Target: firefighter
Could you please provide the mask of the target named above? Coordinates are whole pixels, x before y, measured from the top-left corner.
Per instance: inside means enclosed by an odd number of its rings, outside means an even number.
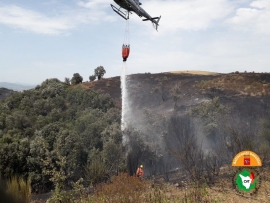
[[[142,168],[143,168],[143,165],[140,165],[140,168],[139,166],[136,172],[136,176],[140,178],[142,178],[144,176],[144,172]]]

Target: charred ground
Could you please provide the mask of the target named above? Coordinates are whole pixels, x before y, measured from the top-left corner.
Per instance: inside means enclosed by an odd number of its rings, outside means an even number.
[[[270,89],[270,74],[266,73],[242,73],[220,74],[214,74],[206,75],[183,73],[164,73],[154,74],[147,73],[143,74],[136,74],[127,76],[130,100],[132,100],[135,109],[145,108],[146,107],[153,108],[157,107],[161,109],[171,109],[174,102],[169,90],[177,84],[181,83],[181,92],[182,96],[177,103],[180,110],[187,106],[195,105],[206,99],[212,99],[215,97],[219,97],[222,102],[235,105],[235,108],[242,112],[244,107],[247,112],[256,112],[260,115],[264,114],[268,114]],[[116,100],[117,104],[121,107],[121,100],[120,77],[114,77],[92,82],[85,82],[80,84],[84,89],[88,90],[92,89],[101,91],[108,94]],[[152,92],[154,87],[158,86],[157,79],[163,78],[167,76],[168,80],[164,84],[164,102],[161,97],[160,94]]]

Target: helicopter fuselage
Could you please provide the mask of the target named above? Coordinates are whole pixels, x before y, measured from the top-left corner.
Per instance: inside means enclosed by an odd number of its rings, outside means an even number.
[[[150,17],[150,15],[143,10],[139,5],[139,2],[137,2],[133,0],[114,0],[119,6],[125,9],[130,12],[131,11],[135,12],[138,16],[142,17],[143,16],[147,18],[148,17]]]
[[[140,5],[142,4],[138,1],[140,0],[114,0],[114,2],[118,4],[121,7],[118,9],[112,5],[111,5],[113,10],[125,19],[127,20],[129,17],[129,13],[133,12],[137,14],[140,17],[144,17],[147,18],[142,21],[145,21],[149,20],[154,24],[157,30],[159,19],[160,21],[161,16],[159,17],[152,18]],[[120,10],[121,8],[125,9],[127,11],[127,15],[126,15],[121,11]]]

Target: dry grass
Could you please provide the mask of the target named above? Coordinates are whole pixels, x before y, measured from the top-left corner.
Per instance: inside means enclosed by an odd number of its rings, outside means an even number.
[[[217,202],[211,199],[208,192],[206,187],[191,187],[188,191],[179,189],[172,185],[163,183],[161,184],[155,184],[151,181],[141,180],[136,177],[127,176],[129,175],[123,173],[112,178],[111,183],[102,184],[96,187],[94,195],[90,196],[87,200],[81,202],[88,203],[146,203],[177,203],[184,202],[182,203],[209,202]]]
[[[260,74],[228,74],[211,80],[205,81],[201,81],[201,82],[197,84],[197,87],[201,89],[214,88],[232,91],[237,93],[240,95],[247,95],[254,96],[269,95],[270,93],[270,83],[267,83],[267,82],[260,79]]]
[[[13,196],[16,199],[22,203],[29,203],[31,199],[31,183],[30,179],[26,180],[20,177],[14,176],[8,181],[7,182],[7,192]]]
[[[202,75],[219,75],[219,73],[205,71],[195,70],[184,70],[180,71],[172,71],[168,73],[179,74],[187,74]]]
[[[121,174],[118,176],[114,177],[110,183],[100,185],[95,189],[95,193],[83,201],[83,203],[159,203],[228,203],[236,203],[249,202],[253,203],[257,202],[264,203],[270,202],[270,182],[266,180],[263,180],[257,193],[249,197],[245,197],[239,196],[232,186],[232,180],[229,175],[227,178],[220,178],[216,184],[212,187],[208,187],[207,185],[197,185],[191,184],[181,187],[177,187],[168,183],[162,183],[156,184],[152,181],[141,180],[135,177],[131,177],[126,174]],[[264,174],[265,177],[270,176],[270,170],[268,169]]]
[[[270,181],[263,179],[260,187],[257,193],[249,197],[245,197],[239,196],[237,192],[233,189],[232,182],[232,174],[227,174],[227,176],[222,178],[220,177],[214,186],[210,187],[206,185],[196,185],[191,183],[187,184],[178,184],[177,186],[173,184],[157,181],[141,180],[136,177],[132,177],[122,172],[119,176],[115,176],[112,178],[110,183],[105,183],[97,185],[94,189],[94,192],[89,195],[84,194],[74,202],[79,203],[241,203],[245,202],[258,203],[270,203]],[[270,169],[268,169],[263,172],[263,177],[270,177]],[[225,171],[229,172],[226,167]]]
[[[106,183],[96,186],[94,195],[90,197],[88,202],[98,202],[103,203],[107,202],[132,203],[138,202],[138,200],[142,198],[142,193],[150,186],[147,182],[139,179],[135,177],[128,176],[127,174],[122,173],[117,176],[115,176],[111,179],[111,183]]]

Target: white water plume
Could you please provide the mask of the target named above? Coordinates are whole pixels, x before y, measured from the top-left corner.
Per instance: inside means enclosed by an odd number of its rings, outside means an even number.
[[[126,62],[123,62],[121,78],[121,86],[122,102],[122,108],[121,125],[121,130],[124,131],[126,127],[126,119],[125,119],[127,107],[127,95],[126,78]]]

